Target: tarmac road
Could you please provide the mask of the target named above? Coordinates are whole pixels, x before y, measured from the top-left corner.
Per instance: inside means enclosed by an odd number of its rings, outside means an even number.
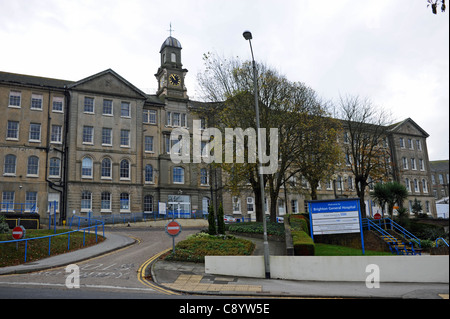
[[[0,276],[0,298],[22,298],[44,298],[48,293],[56,298],[87,298],[94,297],[96,289],[99,298],[104,298],[110,293],[121,293],[112,298],[122,298],[128,294],[134,298],[139,294],[148,293],[149,297],[171,295],[169,291],[158,289],[158,287],[143,279],[139,272],[141,266],[151,257],[160,252],[172,247],[172,238],[165,233],[164,228],[136,227],[114,227],[105,229],[105,231],[130,237],[136,240],[134,244],[98,257],[76,263],[80,270],[80,289],[66,289],[66,279],[69,273],[64,267],[55,268],[31,273]],[[198,232],[200,228],[190,228],[184,227],[180,235],[176,238],[176,242],[185,238],[190,234]],[[53,289],[46,293],[42,292],[43,289]],[[22,287],[24,294],[19,293]]]

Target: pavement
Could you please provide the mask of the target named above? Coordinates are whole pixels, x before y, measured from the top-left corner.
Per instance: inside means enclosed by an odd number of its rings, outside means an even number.
[[[411,299],[449,299],[449,285],[437,283],[380,283],[380,288],[367,288],[365,282],[328,282],[249,278],[229,276],[218,276],[205,273],[204,263],[172,262],[156,259],[156,261],[148,265],[147,271],[152,274],[152,279],[156,284],[177,292],[200,295],[239,296],[264,297],[317,298],[388,298]],[[117,250],[133,244],[135,240],[126,236],[105,232],[106,239],[100,244],[68,253],[16,266],[0,268],[0,275],[33,272],[51,268],[59,267],[78,262]],[[270,241],[269,246],[271,254],[275,255],[283,251],[283,243]],[[255,255],[262,255],[262,240],[251,238],[256,244]],[[421,258],[412,255],[411,258]]]

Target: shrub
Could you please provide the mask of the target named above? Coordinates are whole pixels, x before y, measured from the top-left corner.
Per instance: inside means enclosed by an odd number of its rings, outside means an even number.
[[[263,222],[247,222],[245,223],[241,223],[229,224],[228,231],[238,233],[260,234],[264,234]],[[266,222],[267,230],[267,234],[270,235],[284,237],[284,224],[280,223]]]
[[[292,231],[292,235],[294,248],[294,254],[297,255],[309,255],[314,256],[315,254],[315,246],[313,240],[308,235],[305,231]]]

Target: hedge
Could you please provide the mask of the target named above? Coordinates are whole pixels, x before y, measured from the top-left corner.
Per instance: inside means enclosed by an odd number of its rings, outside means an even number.
[[[315,246],[313,241],[305,231],[292,231],[291,234],[292,234],[294,249],[294,255],[298,256],[299,255],[307,255],[314,256],[315,254]]]

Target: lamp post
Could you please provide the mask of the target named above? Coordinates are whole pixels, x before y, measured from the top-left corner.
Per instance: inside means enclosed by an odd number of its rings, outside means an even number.
[[[254,84],[254,96],[255,102],[256,122],[258,138],[258,147],[259,169],[260,188],[261,194],[261,205],[263,217],[264,243],[264,254],[265,274],[265,278],[268,279],[270,278],[270,273],[269,250],[267,235],[267,228],[265,214],[265,205],[264,184],[262,170],[262,142],[260,128],[259,112],[258,99],[258,90],[256,70],[256,66],[255,62],[251,43],[252,35],[250,31],[244,31],[243,35],[244,39],[249,41],[251,51],[252,59],[253,72]]]

